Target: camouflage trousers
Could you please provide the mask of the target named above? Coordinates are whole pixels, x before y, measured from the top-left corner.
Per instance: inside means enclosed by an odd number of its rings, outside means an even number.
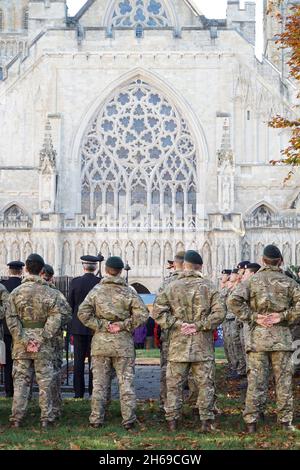
[[[166,374],[167,368],[168,346],[168,341],[162,341],[161,345],[160,356],[160,408],[163,409],[166,402],[167,395]]]
[[[247,391],[245,409],[243,414],[245,422],[249,424],[257,421],[260,413],[267,400],[268,386],[270,370],[272,366],[275,382],[277,410],[277,416],[278,422],[286,422],[291,423],[293,418],[293,393],[291,352],[283,351],[276,351],[272,352],[248,352],[248,387]]]
[[[300,374],[300,329],[300,325],[296,325],[291,328],[292,337],[294,342],[298,342],[296,345],[296,349],[297,349],[293,355],[293,374],[299,376]]]
[[[236,319],[227,320],[223,321],[223,327],[224,349],[226,357],[230,370],[236,372],[240,375],[246,375],[246,358],[244,342],[243,333],[243,329],[238,323]]]
[[[51,386],[53,378],[53,365],[52,361],[44,359],[37,359],[33,360],[29,359],[15,359],[13,366],[14,396],[13,395],[12,413],[10,419],[13,422],[20,422],[24,418],[27,409],[31,385],[34,371],[39,388],[39,404],[41,411],[41,421],[45,421],[52,422],[54,419],[52,409],[52,401]]]
[[[136,406],[136,399],[134,382],[135,368],[135,359],[128,357],[114,357],[92,356],[93,387],[90,420],[90,424],[100,424],[104,423],[106,407],[110,399],[111,381],[114,367],[116,373],[119,385],[121,410],[123,420],[121,424],[125,425],[136,421],[136,416],[135,412]]]
[[[61,382],[62,378],[61,376],[61,372],[63,361],[63,351],[56,351],[53,362],[53,378],[51,386],[52,401],[53,409],[53,413],[56,419],[61,415],[62,405],[63,403],[61,391]]]
[[[173,362],[169,361],[167,367],[166,379],[167,381],[167,400],[165,408],[167,421],[180,419],[183,403],[183,389],[188,375],[191,371],[198,391],[197,404],[201,421],[202,420],[213,420],[215,416],[214,410],[215,396],[215,361],[206,361],[190,363],[180,362]]]

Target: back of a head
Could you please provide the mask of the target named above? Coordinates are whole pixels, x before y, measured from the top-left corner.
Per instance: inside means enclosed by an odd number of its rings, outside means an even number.
[[[51,280],[54,275],[54,270],[52,266],[46,263],[42,269],[41,273],[43,276],[45,280]]]
[[[113,257],[109,257],[106,261],[105,270],[107,274],[113,276],[119,276],[124,268],[124,263],[121,258],[116,256],[111,256]]]
[[[201,255],[197,252],[193,250],[187,250],[184,256],[184,261],[185,269],[188,270],[201,270],[203,263],[203,261]]]
[[[27,272],[32,275],[39,275],[41,272],[45,264],[43,258],[39,255],[35,253],[31,253],[28,257],[25,264]]]
[[[271,266],[278,266],[282,263],[283,259],[281,252],[277,246],[273,245],[268,245],[264,248],[263,255],[263,260],[264,264]]]

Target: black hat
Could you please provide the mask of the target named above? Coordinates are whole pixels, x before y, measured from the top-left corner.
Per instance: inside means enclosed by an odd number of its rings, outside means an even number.
[[[228,275],[230,275],[232,272],[232,270],[226,269],[224,269],[221,274]]]
[[[264,257],[272,260],[281,259],[282,259],[282,255],[281,252],[277,246],[273,245],[268,245],[264,248],[263,255]]]
[[[175,258],[175,260],[182,261],[184,261],[185,252],[183,251],[179,251],[181,252],[176,253]]]
[[[7,264],[7,265],[9,268],[16,269],[21,269],[26,265],[23,262],[19,261],[12,261]]]
[[[246,267],[246,269],[250,269],[255,270],[256,273],[261,267],[262,266],[257,263],[249,263]]]
[[[99,260],[101,259],[97,256],[86,255],[79,258],[81,259],[83,263],[88,264],[95,264],[104,260]]]
[[[40,263],[43,267],[45,264],[44,260],[39,254],[33,253],[29,255],[26,261],[30,261]]]
[[[246,269],[248,265],[249,263],[250,265],[250,261],[242,261],[238,264],[237,268],[240,269]]]
[[[188,250],[187,252],[186,250],[184,257],[184,261],[193,264],[198,265],[202,265],[203,263],[203,261],[201,255],[197,252],[193,250]]]
[[[238,270],[236,267],[234,270],[233,268],[231,274],[238,274]]]
[[[106,261],[106,266],[111,268],[118,269],[124,269],[124,264],[121,258],[116,256],[111,256],[113,257],[109,257]]]
[[[48,264],[45,264],[42,270],[42,272],[48,274],[49,276],[53,276],[54,274],[54,270],[52,266]]]

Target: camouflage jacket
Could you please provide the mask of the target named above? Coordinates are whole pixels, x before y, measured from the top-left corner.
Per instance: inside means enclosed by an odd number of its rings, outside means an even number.
[[[163,283],[160,288],[159,287],[158,293],[162,292],[168,285],[178,279],[179,275],[183,272],[177,270],[164,279]],[[169,333],[167,329],[161,329],[160,340],[161,342],[165,342],[168,341],[168,337]]]
[[[91,353],[93,356],[122,357],[134,357],[135,353],[132,333],[134,329],[140,326],[146,322],[148,318],[148,311],[141,299],[134,291],[127,286],[125,281],[122,277],[107,276],[97,285],[91,290],[80,306],[78,312],[78,318],[85,326],[91,329],[95,332],[92,341]],[[107,331],[108,323],[117,323],[121,329],[120,333],[114,334]]]
[[[228,301],[230,307],[233,312],[240,320],[249,324],[250,329],[246,344],[246,350],[255,352],[272,351],[289,351],[293,350],[290,326],[300,321],[300,286],[293,280],[285,275],[278,267],[267,266],[262,268],[253,276],[248,280],[243,282],[236,287],[231,294]],[[281,318],[281,322],[269,328],[262,327],[256,323],[257,315],[271,313],[273,312],[280,313]]]
[[[4,286],[0,283],[0,320],[3,320],[5,316],[5,308],[9,297],[9,293]]]
[[[200,272],[192,271],[187,271],[180,274],[177,280],[169,284],[157,297],[154,304],[153,313],[153,317],[160,325],[162,329],[170,329],[169,340],[168,360],[176,362],[195,362],[214,359],[214,353],[213,330],[224,320],[225,312],[225,308],[223,303],[220,298],[219,294],[210,281],[204,278]],[[184,323],[194,323],[198,331],[195,335],[185,336],[181,333],[181,325]]]
[[[235,318],[234,314],[228,310],[227,301],[228,297],[230,293],[230,289],[227,287],[223,287],[220,291],[220,297],[221,299],[224,303],[226,309],[226,313],[225,320],[230,320]]]
[[[58,300],[60,308],[62,319],[61,329],[62,328],[68,327],[67,326],[71,320],[72,316],[72,310],[66,298],[60,290],[54,284],[50,283],[48,283],[49,287],[50,287],[57,292],[58,296]]]
[[[24,278],[20,286],[15,289],[10,295],[7,307],[6,319],[8,327],[13,337],[13,359],[19,359],[52,358],[53,352],[52,339],[58,332],[61,326],[62,316],[61,316],[58,293],[49,287],[47,283],[38,276],[30,275]],[[30,353],[26,352],[26,348],[27,344],[30,339],[35,339],[41,343],[40,351],[36,353]]]

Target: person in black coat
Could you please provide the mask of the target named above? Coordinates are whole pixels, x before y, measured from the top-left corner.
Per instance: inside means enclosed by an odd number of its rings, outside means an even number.
[[[4,367],[4,386],[6,397],[13,397],[14,390],[13,388],[12,367],[13,369],[12,350],[12,337],[6,323],[4,318],[3,323],[4,339],[6,350],[6,363]],[[21,284],[23,271],[24,263],[20,261],[13,261],[7,264],[9,269],[8,274],[9,278],[6,280],[2,280],[1,282],[5,287],[10,294],[16,287],[17,287]]]
[[[88,357],[89,367],[89,382],[88,387],[89,395],[92,395],[92,375],[90,365],[91,360],[90,355],[91,342],[93,332],[81,323],[77,315],[79,307],[87,295],[101,280],[101,278],[95,275],[99,261],[103,261],[98,257],[88,255],[81,257],[83,267],[84,275],[79,277],[74,278],[71,282],[68,301],[72,309],[72,318],[70,330],[74,341],[74,377],[73,382],[75,398],[83,398],[85,391],[85,380],[84,376],[85,358]]]

